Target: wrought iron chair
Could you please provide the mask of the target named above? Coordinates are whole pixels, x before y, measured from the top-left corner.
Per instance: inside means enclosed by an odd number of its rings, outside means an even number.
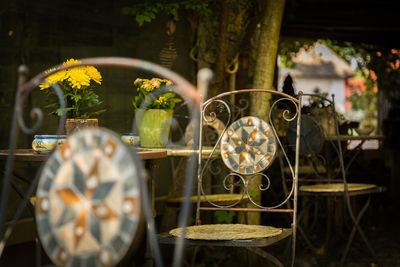
[[[146,182],[149,177],[143,166],[138,148],[123,144],[119,135],[105,128],[92,128],[79,131],[69,136],[64,144],[53,150],[44,160],[40,171],[31,182],[9,226],[1,233],[0,256],[3,252],[7,241],[31,196],[36,195],[35,212],[38,235],[45,251],[53,263],[59,266],[114,266],[122,262],[125,255],[131,253],[137,243],[141,225],[146,222],[151,252],[157,266],[163,265],[155,228],[150,197]],[[134,68],[161,76],[172,81],[174,85],[171,89],[186,101],[191,121],[195,125],[199,125],[199,108],[201,98],[198,92],[205,93],[210,76],[209,71],[199,72],[199,90],[176,73],[155,64],[141,60],[125,58],[94,58],[82,60],[80,64],[56,66],[52,72],[43,72],[27,82],[27,69],[21,67],[12,124],[6,168],[2,183],[0,214],[0,230],[4,226],[9,184],[13,177],[13,166],[19,131],[28,134],[36,133],[43,121],[43,112],[36,107],[31,114],[36,115],[36,122],[33,128],[26,127],[22,114],[25,98],[40,84],[45,82],[44,78],[60,70],[82,66]],[[190,195],[196,168],[196,153],[190,157],[186,175],[186,184],[185,195]],[[57,134],[62,134],[65,122],[65,105],[62,91],[57,84],[50,84],[58,96],[63,114],[59,122]],[[182,206],[182,212],[179,225],[185,228],[188,215],[189,205]],[[176,264],[180,265],[184,246],[175,246]],[[141,113],[135,118],[133,128],[140,124]],[[150,97],[165,93],[165,88],[161,88]],[[195,134],[193,149],[197,149],[198,134]],[[142,107],[149,103],[146,99]],[[39,248],[37,257],[41,258]],[[42,265],[37,260],[37,266]]]
[[[300,124],[300,100],[276,91],[263,89],[244,89],[221,94],[210,98],[202,104],[200,135],[196,214],[195,225],[187,227],[179,227],[170,231],[168,235],[161,236],[161,243],[174,243],[177,237],[185,236],[185,244],[192,246],[213,246],[244,247],[282,267],[280,259],[260,248],[272,245],[290,236],[292,237],[292,250],[291,265],[294,265],[296,238],[297,186],[298,152],[300,137],[300,126],[297,130],[298,137],[294,148],[296,152],[291,154],[290,148],[282,141],[276,125],[281,119],[287,127],[288,122],[296,120]],[[279,214],[286,213],[291,215],[292,220],[284,226],[250,225],[246,224],[218,223],[202,224],[201,211],[258,212],[262,213]],[[269,114],[269,123],[257,117],[249,116],[249,97],[254,94],[272,96],[271,106]],[[210,153],[204,156],[203,151],[204,147],[202,135],[204,130],[203,125],[210,123],[217,119],[223,121],[226,126],[220,134]],[[281,168],[277,168],[273,163],[277,153],[281,153],[283,157],[283,162],[291,171],[291,186],[286,194],[280,187],[282,176],[280,172]],[[222,204],[218,203],[209,196],[219,192],[240,194],[241,198]],[[255,180],[258,196],[262,196],[262,200],[256,200],[254,192],[248,185]],[[221,175],[208,175],[212,168],[224,168],[225,172]],[[237,207],[246,198],[249,203],[247,207]],[[281,109],[282,103],[286,103],[291,108]],[[213,165],[217,159],[223,162],[219,165]],[[208,183],[208,178],[212,178],[212,184]],[[207,201],[207,205],[203,204],[202,198]],[[275,190],[278,183],[279,191]],[[276,220],[277,225],[282,221]]]
[[[334,97],[332,94],[332,101],[320,95],[312,94],[304,94],[301,96],[303,104],[309,103],[308,107],[303,107],[302,115],[300,157],[302,163],[299,169],[299,196],[303,201],[305,197],[314,197],[316,201],[309,201],[303,205],[298,217],[298,229],[301,235],[311,249],[319,254],[324,253],[323,250],[318,249],[313,245],[304,228],[307,223],[301,221],[308,216],[312,206],[314,210],[313,222],[309,228],[312,234],[319,213],[318,208],[319,199],[327,199],[327,219],[326,238],[324,246],[327,246],[331,233],[332,223],[333,217],[331,213],[333,209],[331,200],[340,197],[344,201],[346,209],[350,217],[352,224],[352,230],[350,234],[341,256],[340,264],[343,265],[345,261],[356,232],[358,232],[373,258],[377,260],[375,253],[364,232],[360,226],[360,220],[370,204],[370,199],[373,194],[383,192],[385,188],[374,184],[358,183],[354,183],[348,182],[347,173],[349,166],[354,158],[349,160],[349,164],[345,165],[343,154],[343,142],[340,135],[338,119],[335,109]],[[367,200],[357,214],[352,206],[351,200],[358,196],[367,196]],[[294,122],[289,128],[287,136],[290,143],[294,143],[296,125]]]

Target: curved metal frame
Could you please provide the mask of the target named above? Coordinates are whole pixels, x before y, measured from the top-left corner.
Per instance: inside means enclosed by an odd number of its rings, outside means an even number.
[[[171,89],[184,99],[188,105],[192,123],[197,127],[200,123],[200,115],[199,108],[201,101],[201,96],[206,94],[208,83],[211,77],[210,70],[204,70],[199,72],[199,87],[198,92],[194,86],[179,75],[170,70],[153,63],[143,60],[128,58],[106,57],[104,58],[96,58],[80,59],[81,63],[69,65],[60,65],[50,68],[55,71],[46,72],[42,72],[27,82],[28,70],[25,66],[20,66],[19,71],[18,88],[16,96],[9,143],[9,152],[6,163],[6,168],[2,186],[0,209],[0,229],[3,229],[8,195],[8,185],[10,185],[14,162],[13,156],[17,143],[20,128],[24,134],[31,134],[37,131],[42,124],[43,114],[41,110],[37,108],[32,109],[31,113],[31,117],[37,119],[33,127],[31,128],[26,127],[22,117],[22,113],[24,101],[29,93],[40,84],[45,82],[45,78],[53,74],[58,71],[80,66],[93,65],[91,66],[106,67],[135,68],[156,74],[172,81],[175,86]],[[142,192],[143,202],[149,236],[157,266],[163,266],[156,235],[151,203],[144,177],[139,177],[140,185]],[[196,164],[196,154],[193,154],[189,159],[185,182],[185,195],[181,214],[179,224],[182,228],[186,226],[190,209],[187,201],[191,195],[192,181],[195,174]],[[24,208],[25,204],[34,191],[38,182],[39,175],[36,175],[19,206],[13,219],[13,222],[1,236],[0,249],[0,257],[4,249],[6,242],[12,231]],[[62,133],[65,122],[65,104],[62,92],[58,85],[52,83],[51,87],[55,90],[60,102],[60,106],[64,111],[60,119],[57,134]],[[184,250],[184,240],[182,237],[175,246],[174,257],[174,266],[180,266],[182,262]],[[196,127],[193,149],[197,149],[198,131]],[[133,157],[136,162],[141,160],[134,149]],[[134,127],[140,122],[140,118],[135,118]],[[43,163],[39,173],[43,167]]]
[[[197,188],[196,224],[200,224],[200,195],[204,197],[207,202],[215,208],[202,208],[205,210],[215,210],[220,209],[224,210],[249,211],[254,211],[287,212],[293,214],[292,230],[293,237],[292,252],[293,250],[292,262],[293,267],[296,239],[296,227],[297,199],[298,167],[300,136],[301,98],[298,99],[284,93],[273,90],[263,89],[243,89],[220,94],[209,99],[203,103],[201,111],[200,137],[199,154],[202,155],[202,145],[203,141],[202,134],[203,125],[211,122],[217,118],[217,113],[212,111],[207,111],[211,104],[217,103],[223,106],[228,114],[225,124],[225,128],[220,135],[209,156],[203,164],[200,156],[199,161]],[[231,204],[225,205],[220,205],[208,199],[204,191],[202,180],[205,172],[210,163],[215,157],[216,150],[220,143],[223,135],[232,122],[233,113],[228,103],[222,98],[239,94],[248,94],[250,93],[268,93],[272,95],[277,95],[283,97],[274,101],[271,106],[269,113],[270,126],[277,141],[277,145],[283,153],[285,161],[291,172],[293,180],[292,187],[284,200],[277,205],[269,206],[263,206],[255,202],[247,190],[249,181],[254,177],[260,175],[267,180],[267,186],[259,185],[258,189],[261,191],[266,191],[271,183],[270,179],[263,171],[249,175],[245,175],[235,172],[230,172],[223,180],[223,188],[229,192],[234,187],[233,183],[227,184],[228,177],[235,177],[240,180],[235,185],[241,184],[244,188],[240,199]],[[282,110],[282,119],[288,122],[297,119],[297,131],[295,157],[295,165],[293,166],[276,131],[273,118],[273,112],[281,101],[288,101],[296,108],[292,115],[289,109]],[[239,204],[246,196],[257,208],[232,208]],[[276,209],[287,203],[292,197],[293,201],[293,209]],[[241,116],[245,108],[234,106],[240,113]]]

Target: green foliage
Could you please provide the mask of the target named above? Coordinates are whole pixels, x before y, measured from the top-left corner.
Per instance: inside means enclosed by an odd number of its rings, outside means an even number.
[[[64,98],[66,105],[67,118],[79,118],[84,119],[91,118],[102,113],[107,110],[104,109],[93,111],[93,108],[102,104],[102,101],[99,100],[99,96],[93,91],[93,88],[86,87],[82,87],[81,89],[72,88],[66,84],[68,82],[64,81],[58,84],[64,92]],[[59,106],[59,102],[54,100],[51,104],[47,105],[46,108],[53,109],[50,113],[61,117],[63,110]],[[57,99],[55,92],[52,90],[48,90],[47,92],[50,100]]]
[[[302,40],[282,39],[279,44],[279,52],[278,50],[279,57],[281,61],[281,67],[286,68],[294,68],[295,66],[295,62],[294,64],[293,59],[298,51],[302,48],[307,48],[311,46],[315,43],[315,40],[311,40],[307,39]]]
[[[233,219],[236,214],[232,211],[216,211],[214,214],[217,219],[218,223],[232,223]]]
[[[143,102],[148,97],[158,88],[163,87],[167,87],[172,85],[172,82],[168,80],[156,78],[150,79],[136,79],[134,84],[137,88],[138,94],[134,99],[132,103],[135,109],[139,109]],[[182,99],[176,97],[175,93],[170,91],[157,96],[151,101],[145,105],[147,109],[159,109],[172,110],[176,104],[182,101]]]
[[[355,110],[363,110],[372,113],[377,109],[377,94],[373,91],[373,87],[371,86],[367,86],[367,88],[363,91],[357,90],[353,90],[348,98],[352,105],[352,109]]]
[[[166,14],[170,16],[175,20],[179,20],[178,12],[180,8],[186,11],[191,11],[202,16],[210,16],[212,12],[208,5],[207,1],[199,0],[182,0],[178,1],[158,0],[149,0],[142,3],[137,3],[130,7],[124,7],[121,14],[134,16],[139,26],[141,26],[146,22],[150,22],[155,19],[157,14],[162,13]]]
[[[331,40],[319,39],[321,40],[318,40],[319,43],[324,44],[331,49],[339,56],[343,59],[348,63],[350,63],[352,59],[352,58],[365,57],[365,55],[366,51],[362,48],[359,46],[355,46],[351,43],[350,42],[346,42],[338,43],[337,41]],[[357,60],[358,65],[359,69],[361,69],[365,67],[365,60]]]
[[[325,45],[331,49],[339,56],[347,62],[350,63],[353,57],[356,59],[359,69],[365,69],[366,65],[366,59],[368,56],[366,49],[360,46],[356,46],[349,42],[342,42],[340,43],[334,40],[324,39],[308,39],[298,40],[286,39],[282,39],[279,45],[279,56],[281,60],[282,67],[289,68],[294,68],[295,66],[293,59],[302,47],[303,48],[307,49],[315,43],[317,42]]]

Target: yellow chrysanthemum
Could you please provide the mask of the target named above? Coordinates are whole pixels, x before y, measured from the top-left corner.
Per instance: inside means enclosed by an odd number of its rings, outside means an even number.
[[[82,86],[89,86],[90,84],[90,77],[87,75],[84,67],[78,67],[70,69],[67,72],[69,77],[68,78],[69,85],[73,88],[81,89]]]
[[[72,118],[88,118],[103,111],[90,111],[89,109],[102,103],[98,99],[98,95],[94,92],[90,86],[92,80],[99,84],[102,82],[102,77],[99,71],[94,66],[83,66],[81,61],[71,58],[62,63],[62,67],[54,68],[47,71],[47,73],[51,75],[44,79],[47,82],[39,85],[41,89],[49,88],[53,84],[58,84],[63,92],[65,101],[69,105],[67,115]],[[53,113],[58,114],[57,108]],[[62,70],[60,72],[60,68],[67,68]],[[78,65],[76,67],[71,65]]]
[[[165,96],[161,96],[155,101],[159,104],[162,105],[167,104],[167,100]]]
[[[50,85],[49,83],[53,83],[55,84],[59,82],[61,82],[68,78],[67,73],[65,70],[54,73],[46,78],[45,79],[48,83],[44,83],[39,85],[40,89],[42,90],[50,87]],[[47,71],[48,72],[54,71],[54,69]]]
[[[74,64],[81,63],[81,61],[73,59],[73,58],[69,59],[67,61],[62,64],[65,65],[70,65]]]
[[[173,84],[172,82],[166,79],[155,78],[149,79],[143,79],[137,78],[134,82],[134,84],[137,88],[138,91],[140,91],[140,89],[144,89],[147,92],[151,92],[155,89],[160,87],[160,86],[164,85],[168,86]]]
[[[156,79],[154,79],[152,83],[152,85],[155,87],[153,88],[157,88],[161,85],[160,80]]]
[[[144,89],[148,92],[150,92],[154,90],[154,88],[151,84],[147,83],[146,82],[143,86],[143,90]]]
[[[102,80],[102,77],[100,73],[95,67],[91,66],[86,66],[86,73],[90,78],[96,82],[96,83],[101,84]]]
[[[46,83],[41,84],[39,86],[40,90],[42,90],[46,89],[50,87],[50,85]]]

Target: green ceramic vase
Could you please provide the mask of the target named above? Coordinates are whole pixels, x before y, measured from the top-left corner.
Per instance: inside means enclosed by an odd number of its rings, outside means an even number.
[[[150,109],[145,111],[140,124],[139,129],[140,145],[141,147],[154,148],[165,147],[163,140],[167,140],[169,135],[170,129],[170,124],[168,121],[172,118],[173,112],[172,110],[168,111],[161,109]]]

